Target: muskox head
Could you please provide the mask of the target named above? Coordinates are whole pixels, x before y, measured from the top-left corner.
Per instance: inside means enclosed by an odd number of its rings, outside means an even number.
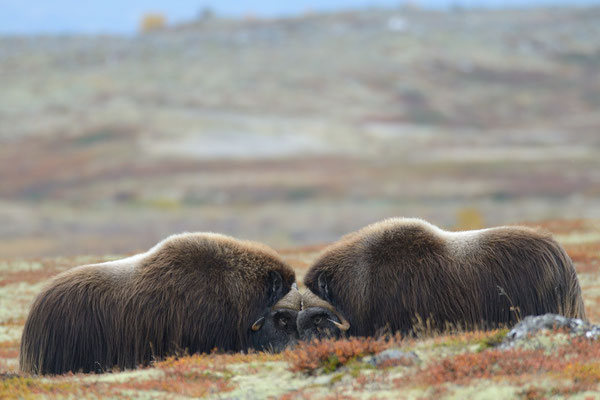
[[[250,343],[251,347],[259,351],[263,350],[275,352],[279,352],[288,346],[295,344],[298,338],[297,324],[296,324],[298,313],[301,308],[302,295],[299,292],[295,283],[294,283],[291,290],[272,307],[267,309],[249,328]]]
[[[308,289],[302,294],[302,309],[298,314],[298,331],[301,340],[308,341],[314,339],[321,339],[329,337],[339,338],[346,333],[350,326],[349,322],[344,318],[342,314],[329,303],[316,295]]]

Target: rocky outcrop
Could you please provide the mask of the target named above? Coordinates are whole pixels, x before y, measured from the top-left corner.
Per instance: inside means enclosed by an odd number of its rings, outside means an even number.
[[[555,314],[547,314],[538,316],[527,316],[510,330],[503,341],[499,346],[501,348],[512,348],[516,343],[521,342],[544,331],[560,331],[571,336],[583,336],[590,339],[597,339],[600,335],[600,325],[594,325],[581,319],[573,318],[567,318],[563,316]]]

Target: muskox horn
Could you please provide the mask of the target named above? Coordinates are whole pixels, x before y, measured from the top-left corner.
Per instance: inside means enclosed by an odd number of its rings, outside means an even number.
[[[261,317],[256,321],[255,321],[251,327],[252,331],[259,331],[262,327],[264,323],[265,319],[265,317]]]
[[[334,321],[330,319],[327,320],[335,325],[339,329],[343,331],[347,331],[350,327],[350,323],[343,317],[341,313],[337,310],[328,302],[322,299],[316,295],[308,289],[302,294],[302,309],[306,309],[312,307],[320,307],[328,310],[332,312],[341,322]]]
[[[298,290],[296,283],[294,283],[290,291],[273,306],[273,310],[282,309],[288,309],[300,311],[302,306],[302,296]]]

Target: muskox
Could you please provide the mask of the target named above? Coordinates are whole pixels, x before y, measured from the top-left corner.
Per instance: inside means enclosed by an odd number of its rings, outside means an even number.
[[[572,262],[564,250],[548,233],[526,227],[508,226],[472,231],[448,232],[420,219],[394,218],[379,222],[347,235],[324,251],[305,276],[304,282],[309,291],[304,296],[303,310],[298,314],[298,326],[301,340],[346,334],[356,336],[369,336],[385,332],[411,334],[416,330],[441,331],[449,328],[484,329],[512,325],[524,316],[555,313],[570,317],[585,318],[581,289]]]
[[[114,369],[133,368],[167,356],[205,352],[217,349],[224,351],[241,351],[253,348],[279,350],[297,337],[296,320],[299,303],[295,280],[294,271],[279,258],[275,251],[261,244],[212,233],[187,233],[171,236],[144,253],[116,261],[76,267],[56,276],[34,301],[23,331],[20,352],[20,368],[23,372],[39,374],[59,374],[67,372],[102,372]]]

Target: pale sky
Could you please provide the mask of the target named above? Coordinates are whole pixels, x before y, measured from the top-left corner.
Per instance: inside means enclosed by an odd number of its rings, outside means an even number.
[[[105,0],[101,1],[79,0],[32,0],[28,1],[18,0],[0,0],[0,34],[73,33],[132,33],[136,31],[142,14],[152,11],[163,13],[170,22],[179,22],[192,19],[205,7],[210,7],[218,14],[229,16],[243,16],[249,14],[268,17],[290,15],[312,11],[326,11],[373,6],[396,6],[402,4],[402,0],[271,0],[245,1],[223,0],[180,0],[176,1],[152,0]],[[600,0],[507,0],[503,1],[493,0],[420,0],[411,2],[424,7],[435,8],[444,8],[454,5],[484,7],[523,7],[541,5],[600,5]]]

